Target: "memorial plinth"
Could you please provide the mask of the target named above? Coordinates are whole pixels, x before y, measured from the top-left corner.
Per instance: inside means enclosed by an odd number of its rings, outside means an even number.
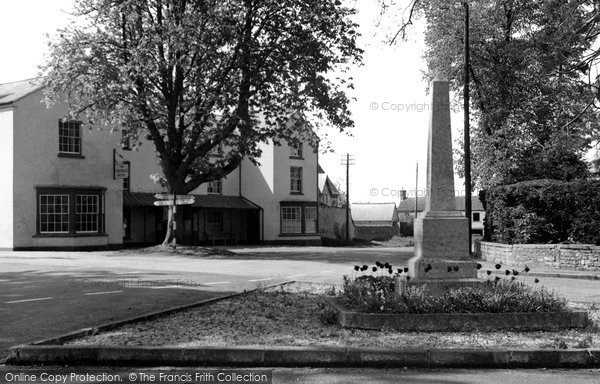
[[[415,219],[414,228],[415,255],[409,262],[409,274],[413,283],[429,283],[428,285],[441,287],[472,284],[468,279],[476,278],[477,274],[476,264],[471,256],[468,241],[469,224],[467,219],[462,212],[456,210],[450,112],[449,82],[442,80],[434,80],[432,84],[432,105],[428,139],[428,151],[425,208],[421,216]]]

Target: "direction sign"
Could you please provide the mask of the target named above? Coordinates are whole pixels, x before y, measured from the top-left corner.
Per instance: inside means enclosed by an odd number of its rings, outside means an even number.
[[[173,201],[174,200],[159,200],[154,202],[154,205],[157,206],[186,205],[190,205],[194,203],[195,199],[194,198],[190,198],[182,199],[177,198],[175,201],[175,205]]]
[[[171,194],[159,193],[154,195],[155,198],[161,200],[173,200],[174,198],[179,199],[193,199],[196,197],[193,195],[177,195]]]

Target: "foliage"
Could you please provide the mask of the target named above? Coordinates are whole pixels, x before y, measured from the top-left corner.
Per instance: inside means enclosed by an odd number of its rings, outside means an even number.
[[[270,138],[291,139],[301,124],[306,124],[305,115],[314,113],[340,129],[353,125],[347,107],[348,99],[343,91],[348,83],[342,78],[333,80],[326,76],[332,70],[343,69],[360,59],[360,51],[356,46],[355,24],[348,19],[353,12],[335,1],[259,0],[198,1],[172,0],[78,0],[76,9],[81,21],[61,31],[59,40],[51,44],[51,55],[46,67],[47,97],[52,102],[67,101],[73,113],[80,113],[96,126],[113,128],[128,127],[130,136],[136,139],[150,138],[156,147],[166,182],[174,192],[187,193],[202,183],[222,176],[236,166],[242,157],[254,158],[260,154],[258,144]],[[210,161],[209,152],[222,143],[229,149],[223,159]]]
[[[399,295],[395,293],[389,277],[378,277],[368,276],[368,279],[362,278],[355,279],[345,278],[343,288],[338,297],[345,305],[354,310],[365,312],[382,313],[494,313],[517,312],[555,312],[566,311],[566,301],[544,287],[531,287],[522,282],[512,279],[506,279],[487,281],[476,287],[466,287],[448,290],[438,297],[430,296],[426,286],[407,285],[406,289]]]
[[[47,102],[67,102],[72,118],[77,117],[94,127],[127,130],[127,138],[139,144],[148,138],[154,145],[163,175],[155,177],[170,193],[187,194],[204,183],[224,177],[238,167],[244,157],[256,162],[261,152],[261,144],[270,140],[306,141],[316,147],[317,138],[307,129],[324,122],[341,130],[352,126],[346,91],[353,86],[345,74],[350,66],[360,61],[362,52],[356,45],[356,25],[350,18],[354,11],[332,0],[78,0],[75,7],[79,20],[61,31],[58,40],[50,44],[50,57],[44,68]],[[210,155],[221,148],[226,149],[220,157]],[[333,70],[340,75],[333,79]]]
[[[487,189],[479,194],[486,211],[485,222],[485,240],[509,244],[522,243],[552,243],[571,242],[600,245],[600,180],[580,180],[569,182],[550,180],[536,180]]]
[[[600,8],[597,1],[589,0],[573,1],[551,0],[470,0],[470,51],[471,105],[473,125],[471,130],[472,168],[473,180],[481,188],[543,178],[570,180],[588,177],[588,170],[583,155],[589,149],[591,140],[598,139],[600,131],[598,109],[600,79],[594,69],[599,60],[600,52],[594,44],[600,33]],[[438,75],[449,79],[453,90],[458,93],[464,86],[464,1],[449,2],[438,0],[413,0],[398,33],[402,36],[414,17],[423,17],[427,23],[425,37],[427,48],[425,56],[428,66],[426,77],[431,79]],[[390,6],[391,1],[379,0],[385,6]]]

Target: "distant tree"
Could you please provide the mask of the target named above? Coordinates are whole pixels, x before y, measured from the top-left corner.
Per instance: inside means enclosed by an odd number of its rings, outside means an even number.
[[[351,19],[354,11],[342,5],[339,0],[77,0],[75,9],[80,20],[61,31],[58,39],[50,44],[50,57],[43,70],[46,81],[46,95],[49,103],[67,102],[73,115],[82,116],[94,127],[116,129],[127,128],[129,138],[139,143],[147,137],[154,145],[162,173],[159,181],[173,194],[187,194],[202,184],[222,177],[233,171],[245,157],[255,162],[260,155],[259,143],[272,139],[276,142],[282,139],[294,141],[299,128],[323,123],[341,130],[354,125],[348,109],[349,99],[345,93],[353,84],[345,74],[349,67],[360,61],[362,52],[356,45],[356,25]],[[227,149],[220,158],[209,157],[210,152],[220,145]],[[168,244],[173,214],[169,214],[169,230],[163,244]]]
[[[469,0],[470,12],[472,101],[472,147],[473,179],[479,187],[512,183],[531,179],[550,178],[567,180],[589,176],[588,166],[583,157],[591,142],[599,137],[600,78],[595,68],[600,59],[600,52],[594,44],[600,35],[600,5],[595,0]],[[403,14],[403,21],[389,38],[392,42],[404,37],[414,18],[423,17],[426,21],[425,37],[427,48],[425,55],[428,66],[425,76],[431,80],[436,73],[448,78],[454,91],[461,91],[463,87],[464,1],[413,0]],[[393,11],[388,0],[379,0],[387,14]]]

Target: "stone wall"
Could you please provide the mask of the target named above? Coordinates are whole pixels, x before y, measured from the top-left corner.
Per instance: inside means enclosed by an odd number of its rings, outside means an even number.
[[[553,267],[559,269],[596,270],[600,270],[600,246],[580,244],[517,244],[511,245],[489,242],[482,242],[478,241],[476,244],[476,252],[479,258],[490,261],[512,266],[524,266],[525,264],[531,268],[540,267]]]
[[[345,239],[345,234],[346,212],[345,208],[326,206],[319,204],[319,231],[323,237],[334,239]],[[351,239],[355,237],[355,226],[351,219],[350,226],[350,237]]]

